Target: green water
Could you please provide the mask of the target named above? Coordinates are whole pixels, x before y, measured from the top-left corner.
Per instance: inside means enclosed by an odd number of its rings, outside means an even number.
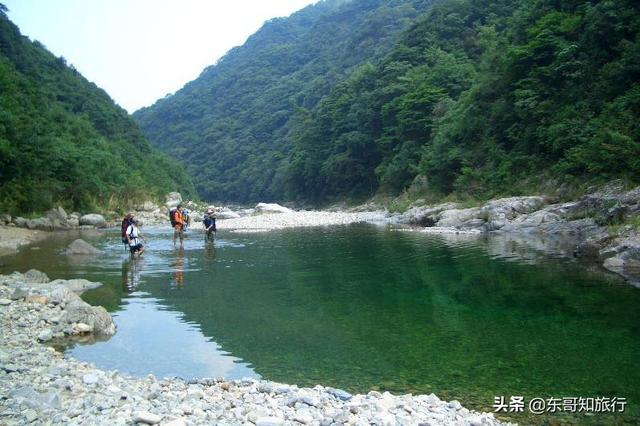
[[[83,296],[91,303],[105,305],[114,315],[119,332],[109,341],[67,348],[69,354],[102,367],[139,375],[195,377],[257,377],[305,386],[320,384],[362,393],[373,389],[398,393],[435,393],[443,399],[458,399],[466,406],[493,412],[494,396],[557,397],[625,397],[629,403],[623,415],[533,417],[525,413],[506,417],[524,424],[560,421],[568,423],[634,424],[639,421],[640,375],[640,291],[614,277],[571,260],[551,255],[501,237],[477,238],[458,236],[442,237],[362,225],[348,227],[288,230],[259,234],[222,233],[214,246],[207,246],[196,233],[189,234],[184,249],[174,249],[167,230],[148,230],[149,250],[140,261],[129,261],[115,233],[83,236],[106,253],[98,258],[69,259],[59,252],[75,234],[42,243],[39,250],[27,250],[14,257],[3,259],[2,272],[33,267],[47,272],[52,278],[80,276],[106,283],[103,287]]]

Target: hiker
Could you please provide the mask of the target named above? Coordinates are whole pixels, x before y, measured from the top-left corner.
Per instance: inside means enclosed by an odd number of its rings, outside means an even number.
[[[133,213],[129,212],[125,216],[122,221],[121,226],[121,233],[122,241],[125,247],[126,251],[129,247],[127,236],[127,229],[131,224],[134,217]]]
[[[183,230],[185,233],[190,224],[190,213],[188,209],[184,208],[183,209],[181,213],[184,226],[183,225]]]
[[[205,231],[205,240],[210,241],[214,240],[216,231],[216,224],[214,210],[209,208],[203,220],[203,224]]]
[[[183,244],[184,236],[184,222],[182,216],[182,205],[179,204],[175,209],[170,211],[170,218],[171,224],[174,229],[173,242],[175,247],[176,240],[179,236],[181,245]]]
[[[140,240],[147,242],[141,234],[138,227],[138,222],[136,219],[132,219],[131,223],[128,227],[126,231],[127,243],[128,241],[130,252],[133,258],[137,252],[138,257],[142,255],[144,251],[144,247]]]

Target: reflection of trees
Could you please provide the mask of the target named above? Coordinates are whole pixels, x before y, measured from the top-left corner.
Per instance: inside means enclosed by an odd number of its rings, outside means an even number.
[[[491,405],[493,395],[508,394],[519,384],[518,391],[545,394],[586,394],[598,389],[638,397],[637,381],[640,377],[633,361],[639,358],[640,297],[636,289],[606,287],[599,278],[583,272],[570,263],[548,259],[544,267],[490,259],[482,242],[448,242],[442,239],[402,233],[373,232],[367,228],[353,228],[346,233],[290,231],[259,237],[259,244],[248,245],[240,251],[222,250],[215,267],[189,275],[194,283],[178,294],[169,292],[162,297],[185,314],[185,320],[197,322],[204,334],[215,339],[224,349],[252,364],[258,373],[269,379],[309,385],[320,383],[361,391],[376,387],[397,392],[434,392],[446,398],[478,398],[471,406]],[[584,371],[599,371],[587,378]],[[238,261],[250,261],[253,267]]]

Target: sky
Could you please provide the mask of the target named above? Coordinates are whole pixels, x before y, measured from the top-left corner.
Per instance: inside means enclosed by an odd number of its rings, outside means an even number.
[[[131,113],[142,107],[151,105],[158,99],[175,92],[199,75],[204,68],[214,63],[233,47],[241,45],[269,19],[288,15],[319,0],[87,0],[0,0],[9,9],[8,16],[20,29],[22,34],[39,41],[57,56],[62,56],[86,78],[105,90],[121,106]]]

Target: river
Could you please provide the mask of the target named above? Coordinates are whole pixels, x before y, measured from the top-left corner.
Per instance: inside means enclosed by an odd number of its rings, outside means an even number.
[[[105,285],[82,296],[88,302],[105,306],[113,315],[119,331],[111,339],[90,344],[74,343],[65,347],[66,355],[133,375],[242,378],[253,377],[307,386],[322,384],[361,393],[372,389],[397,393],[434,393],[445,400],[458,399],[467,407],[491,411],[495,396],[554,397],[619,397],[630,401],[622,421],[637,421],[640,396],[640,290],[605,272],[549,251],[500,237],[424,235],[370,224],[252,233],[220,233],[214,245],[206,244],[199,233],[190,230],[183,248],[173,246],[168,227],[144,230],[149,243],[142,259],[130,260],[115,230],[83,232],[81,236],[105,254],[94,257],[67,257],[61,252],[79,233],[60,234],[14,256],[2,258],[1,272],[37,268],[53,278],[82,277]]]

